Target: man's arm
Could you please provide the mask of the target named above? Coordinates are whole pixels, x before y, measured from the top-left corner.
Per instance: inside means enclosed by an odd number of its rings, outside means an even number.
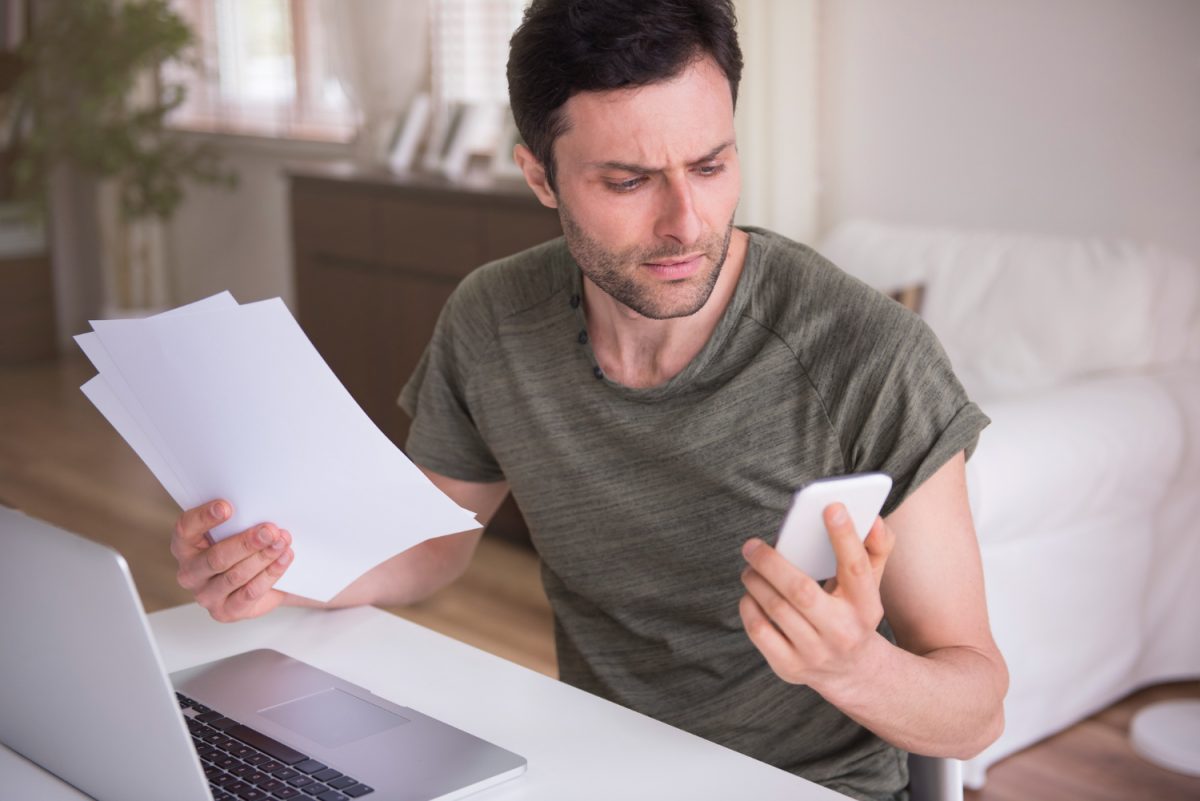
[[[214,501],[183,513],[177,522],[170,549],[179,563],[178,580],[217,621],[228,622],[261,615],[282,604],[329,608],[368,604],[401,605],[421,600],[457,578],[469,563],[483,529],[477,529],[428,540],[382,563],[361,577],[325,604],[273,589],[292,561],[291,534],[268,522],[212,545],[206,533],[232,514],[227,501]],[[485,525],[508,492],[506,482],[486,483],[467,482],[443,476],[421,468],[427,477],[456,503],[473,512]]]
[[[994,741],[1003,730],[1003,701],[1008,685],[1007,669],[991,635],[984,596],[982,566],[966,494],[964,457],[960,453],[917,489],[884,523],[878,520],[866,542],[860,545],[848,521],[835,519],[837,506],[830,508],[825,518],[839,563],[836,580],[824,590],[766,545],[747,543],[749,568],[744,576],[748,592],[742,603],[742,616],[749,635],[784,680],[808,684],[839,709],[892,744],[909,751],[934,756],[970,758]],[[875,631],[885,609],[899,647],[893,645]]]

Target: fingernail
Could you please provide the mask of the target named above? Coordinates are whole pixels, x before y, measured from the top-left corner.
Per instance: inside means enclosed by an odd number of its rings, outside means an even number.
[[[278,538],[270,545],[269,550],[271,552],[277,554],[283,550],[285,546],[285,543],[282,537]]]
[[[749,557],[759,548],[762,543],[763,542],[756,538],[746,542],[743,547],[743,553],[745,557]]]
[[[279,564],[286,566],[291,563],[294,557],[294,552],[289,550],[278,559]]]
[[[267,526],[263,526],[258,530],[257,537],[258,542],[263,545],[269,545],[273,540],[273,536],[270,530]]]
[[[222,502],[218,502],[212,505],[211,512],[212,516],[216,521],[224,520],[226,515],[225,506]]]
[[[841,524],[845,522],[847,518],[845,507],[840,504],[834,504],[834,510],[831,516],[831,522],[834,524]]]

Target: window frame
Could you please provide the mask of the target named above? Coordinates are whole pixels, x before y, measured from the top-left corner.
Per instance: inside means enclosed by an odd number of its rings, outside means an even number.
[[[337,111],[317,100],[318,78],[314,73],[313,38],[319,15],[313,0],[278,0],[288,10],[291,68],[295,88],[292,100],[280,103],[257,103],[229,102],[219,95],[219,40],[216,3],[212,0],[172,0],[172,7],[191,25],[196,36],[196,65],[179,66],[171,71],[168,79],[187,87],[187,100],[168,120],[168,126],[175,131],[205,134],[221,134],[283,140],[294,140],[346,144],[353,140],[359,125],[359,113],[350,105]]]

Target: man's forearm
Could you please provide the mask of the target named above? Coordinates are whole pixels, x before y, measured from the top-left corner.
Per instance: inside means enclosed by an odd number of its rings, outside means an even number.
[[[869,647],[860,669],[814,689],[839,709],[883,739],[907,751],[926,755],[965,759],[973,757],[997,739],[1004,728],[1003,701],[1008,685],[1007,670],[999,657],[968,647],[948,647],[920,656],[907,652],[878,635]]]

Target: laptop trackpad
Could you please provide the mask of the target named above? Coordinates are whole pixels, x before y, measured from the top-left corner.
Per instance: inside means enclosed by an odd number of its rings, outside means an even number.
[[[409,722],[408,719],[335,688],[331,688],[322,692],[264,709],[258,714],[328,748],[337,748]]]

